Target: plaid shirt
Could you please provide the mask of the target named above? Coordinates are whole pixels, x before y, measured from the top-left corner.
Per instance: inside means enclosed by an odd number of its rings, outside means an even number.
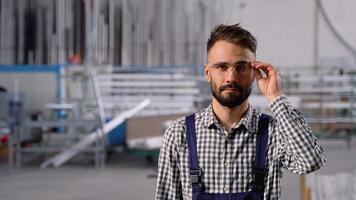
[[[256,110],[250,105],[247,112],[241,120],[228,132],[217,120],[210,106],[196,114],[197,153],[198,152],[199,165],[203,172],[202,179],[203,184],[207,193],[230,193],[245,192],[252,189],[253,173],[252,171],[254,166],[256,146],[256,135],[259,117],[262,114]],[[291,107],[285,96],[279,96],[271,103],[271,109],[274,114],[274,118],[269,125],[268,152],[267,162],[268,172],[265,181],[264,199],[279,199],[281,192],[280,186],[282,175],[282,167],[294,173],[301,174],[311,172],[320,168],[325,162],[323,151],[302,115]],[[164,141],[161,147],[158,168],[158,175],[156,195],[156,200],[177,199],[192,200],[192,189],[189,176],[188,145],[187,147],[185,128],[185,118],[180,118],[175,121],[166,131],[164,135]]]

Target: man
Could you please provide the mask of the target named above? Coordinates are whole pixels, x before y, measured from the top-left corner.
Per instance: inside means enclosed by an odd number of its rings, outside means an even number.
[[[212,102],[209,107],[189,117],[176,120],[166,131],[164,135],[164,141],[160,151],[156,199],[182,199],[186,200],[231,199],[280,199],[282,168],[298,174],[308,173],[319,169],[325,162],[322,150],[302,115],[292,108],[281,89],[279,74],[271,64],[256,61],[256,53],[257,43],[254,37],[246,30],[237,25],[219,25],[213,30],[207,43],[208,62],[204,68],[206,80],[211,84]],[[254,80],[256,80],[258,87],[269,103],[274,115],[274,118],[261,113],[253,108],[248,102]]]

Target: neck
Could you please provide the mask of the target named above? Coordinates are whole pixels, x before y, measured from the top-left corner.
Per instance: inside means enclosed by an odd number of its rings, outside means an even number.
[[[246,100],[240,105],[236,107],[232,108],[227,107],[223,106],[213,98],[212,105],[213,110],[219,122],[229,131],[230,131],[233,126],[238,122],[240,121],[243,116],[246,112],[248,108],[248,101]]]

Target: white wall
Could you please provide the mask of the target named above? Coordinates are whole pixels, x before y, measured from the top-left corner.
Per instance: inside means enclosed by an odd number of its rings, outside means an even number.
[[[56,80],[54,74],[46,73],[37,73],[39,74],[31,73],[0,73],[0,85],[4,87],[11,92],[14,90],[13,82],[16,78],[19,82],[19,89],[22,94],[24,94],[24,104],[25,112],[28,113],[36,110],[40,110],[45,111],[46,114],[51,114],[44,109],[45,104],[52,102],[53,103],[55,102],[56,94]]]

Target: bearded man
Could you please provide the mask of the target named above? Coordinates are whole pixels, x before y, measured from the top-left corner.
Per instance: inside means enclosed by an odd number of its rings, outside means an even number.
[[[255,37],[239,25],[226,25],[222,24],[213,29],[207,43],[207,62],[204,68],[206,80],[211,84],[212,102],[207,108],[187,117],[178,119],[166,130],[159,157],[157,186],[156,191],[156,200],[178,199],[193,200],[279,199],[281,192],[282,167],[296,174],[308,173],[319,169],[325,162],[323,151],[301,113],[294,109],[283,94],[280,82],[280,76],[273,65],[256,60],[257,43]],[[256,82],[260,91],[269,103],[273,113],[273,117],[260,112],[250,105],[248,100],[254,80]]]

